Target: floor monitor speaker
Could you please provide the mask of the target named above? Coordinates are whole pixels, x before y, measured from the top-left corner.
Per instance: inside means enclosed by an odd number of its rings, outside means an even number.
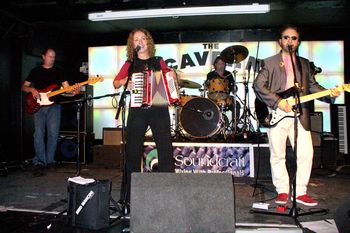
[[[144,233],[149,232],[158,233],[171,232],[194,233],[217,232],[235,233],[234,199],[232,175],[227,173],[216,174],[202,173],[133,173],[131,181],[131,196],[130,231],[136,233]]]

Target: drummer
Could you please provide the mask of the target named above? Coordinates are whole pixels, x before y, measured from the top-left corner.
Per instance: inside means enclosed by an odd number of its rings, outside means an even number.
[[[241,106],[240,105],[236,100],[236,104],[232,104],[234,103],[234,98],[230,94],[234,95],[236,91],[237,87],[234,80],[232,73],[226,70],[226,64],[221,56],[218,56],[214,61],[213,66],[214,70],[213,70],[207,74],[207,78],[204,84],[207,89],[208,89],[210,85],[210,81],[214,79],[220,78],[228,80],[228,84],[227,93],[228,97],[226,99],[222,100],[213,100],[219,105],[225,105],[219,107],[224,107],[224,110],[230,110],[232,113],[232,120],[237,119],[238,121],[240,114],[240,110]],[[236,105],[236,117],[234,117],[234,108]],[[232,123],[234,122],[233,120]]]

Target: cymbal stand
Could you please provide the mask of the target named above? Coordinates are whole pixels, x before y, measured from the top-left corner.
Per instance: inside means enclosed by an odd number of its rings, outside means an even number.
[[[232,92],[235,92],[236,78],[236,72],[237,74],[236,67],[236,55],[234,55],[233,68],[234,68],[232,73],[234,74],[232,75],[234,80],[232,90],[234,91]],[[234,132],[237,132],[237,129],[238,119],[232,119],[234,125],[233,126]],[[233,109],[234,113],[233,115],[234,117],[232,118],[236,118],[237,113],[236,106],[234,106],[234,111]],[[236,94],[234,93],[233,98],[233,104],[236,105]]]
[[[185,137],[182,132],[180,122],[179,116],[181,108],[181,104],[177,104],[179,105],[174,105],[173,122],[174,120],[174,134],[173,138],[176,139],[181,139],[185,138]]]
[[[242,121],[243,119],[243,123],[242,132],[245,137],[247,133],[253,131],[252,127],[253,128],[250,117],[251,117],[255,120],[256,120],[255,116],[251,113],[249,103],[249,91],[248,87],[250,74],[250,68],[249,66],[248,73],[248,78],[243,77],[244,91],[243,109],[243,113],[241,117]]]

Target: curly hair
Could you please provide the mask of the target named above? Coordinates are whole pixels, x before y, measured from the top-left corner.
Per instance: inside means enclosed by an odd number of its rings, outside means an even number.
[[[126,47],[127,53],[127,58],[132,61],[134,58],[134,46],[133,42],[134,38],[133,38],[135,33],[138,32],[143,32],[146,36],[147,41],[147,45],[149,52],[150,57],[154,57],[156,51],[154,41],[152,37],[152,36],[148,30],[141,28],[137,28],[133,30],[132,30],[129,35],[128,37],[127,44],[127,49]]]

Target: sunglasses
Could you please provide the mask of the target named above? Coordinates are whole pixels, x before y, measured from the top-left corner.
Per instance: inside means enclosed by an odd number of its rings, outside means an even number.
[[[293,41],[298,39],[298,37],[294,36],[285,36],[287,35],[281,37],[286,40],[290,39],[294,40]]]

